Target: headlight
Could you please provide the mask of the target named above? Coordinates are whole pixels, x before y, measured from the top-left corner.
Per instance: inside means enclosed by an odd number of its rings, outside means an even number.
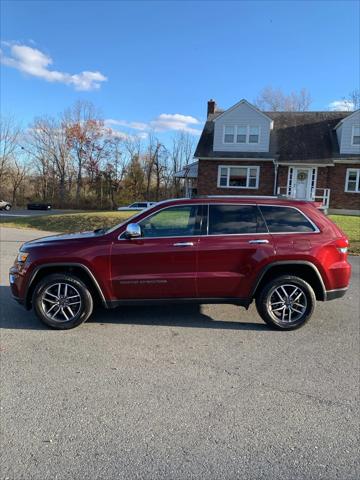
[[[17,258],[17,262],[21,264],[25,263],[26,260],[29,254],[28,252],[19,252]]]

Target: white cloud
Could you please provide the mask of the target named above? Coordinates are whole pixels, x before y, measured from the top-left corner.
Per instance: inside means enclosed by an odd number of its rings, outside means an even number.
[[[98,71],[84,71],[77,74],[71,74],[55,70],[51,70],[50,67],[53,63],[52,58],[39,50],[25,45],[11,44],[3,41],[3,45],[7,47],[9,51],[9,55],[5,55],[0,49],[0,59],[1,63],[9,67],[14,68],[26,74],[43,79],[49,82],[57,82],[72,86],[77,90],[85,91],[90,90],[99,89],[102,82],[107,81],[107,77]]]
[[[151,127],[156,131],[177,131],[181,130],[198,136],[201,132],[190,125],[198,125],[200,122],[195,117],[178,114],[168,114],[162,113],[155,119],[150,122]]]
[[[328,105],[330,109],[330,110],[337,111],[350,111],[354,110],[354,103],[348,100],[344,99],[342,100],[337,100],[333,101]]]
[[[140,122],[130,122],[123,120],[108,119],[104,122],[108,125],[120,126],[124,126],[133,129],[143,131],[148,130],[149,128],[148,124]]]
[[[200,135],[201,131],[193,126],[199,125],[200,121],[194,117],[180,114],[170,114],[162,113],[154,119],[147,123],[141,122],[129,122],[125,120],[121,120],[109,119],[105,121],[106,125],[123,126],[136,130],[144,132],[151,130],[158,132],[173,131],[184,131],[194,135]]]

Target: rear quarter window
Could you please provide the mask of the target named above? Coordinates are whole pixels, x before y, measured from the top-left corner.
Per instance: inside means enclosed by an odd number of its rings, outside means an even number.
[[[270,233],[299,233],[314,232],[316,230],[312,223],[297,209],[290,207],[264,206],[260,206],[260,209],[264,218]]]

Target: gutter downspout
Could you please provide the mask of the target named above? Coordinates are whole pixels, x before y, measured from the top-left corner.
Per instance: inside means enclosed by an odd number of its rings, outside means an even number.
[[[277,192],[278,178],[278,163],[274,160],[273,160],[275,172],[274,188],[273,193],[274,196],[277,196]]]

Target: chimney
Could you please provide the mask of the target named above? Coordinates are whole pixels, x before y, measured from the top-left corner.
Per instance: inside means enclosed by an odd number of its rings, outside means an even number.
[[[207,104],[207,116],[209,116],[209,114],[214,114],[216,110],[216,104],[215,100],[211,99],[210,99]]]

